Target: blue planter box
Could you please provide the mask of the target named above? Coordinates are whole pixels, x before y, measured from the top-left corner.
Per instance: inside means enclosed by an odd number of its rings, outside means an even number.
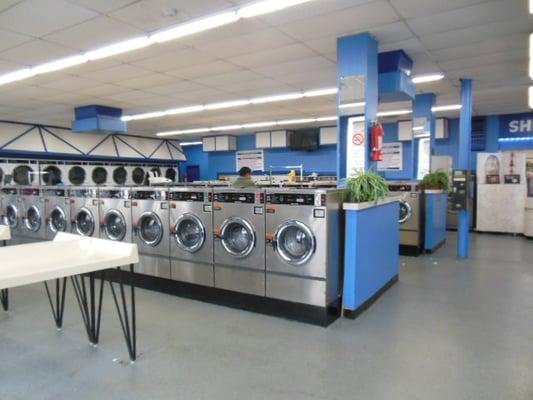
[[[432,252],[444,244],[446,240],[446,230],[447,208],[448,194],[436,191],[435,193],[425,191],[425,227],[424,250],[427,252]]]
[[[351,204],[344,204],[346,215],[345,252],[343,294],[343,316],[354,318],[367,308],[387,289],[397,281],[399,272],[399,243],[400,235],[398,218],[399,212],[399,204],[397,199],[377,205],[363,205],[353,204],[357,209],[350,209]]]

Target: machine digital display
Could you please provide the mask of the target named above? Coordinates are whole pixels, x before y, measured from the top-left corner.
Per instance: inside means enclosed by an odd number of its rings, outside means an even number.
[[[170,193],[169,194],[169,200],[180,201],[202,202],[204,202],[204,197],[205,197],[203,192],[172,192]]]
[[[118,190],[101,190],[100,192],[100,196],[101,198],[118,199],[127,198],[127,193],[126,191]]]
[[[15,195],[17,192],[17,190],[13,188],[3,188],[2,191],[2,193],[13,195]]]
[[[215,193],[214,198],[214,202],[229,203],[245,203],[252,204],[256,203],[256,198],[255,193],[240,193],[236,192],[236,193],[229,192],[227,193]]]
[[[28,188],[24,188],[20,190],[20,194],[24,196],[38,196],[40,193],[40,189]]]
[[[65,189],[48,189],[43,191],[45,195],[52,196],[65,197],[66,195],[67,190]]]
[[[300,205],[311,206],[315,206],[315,194],[308,194],[286,193],[273,193],[268,195],[267,196],[267,202],[270,204]]]
[[[133,199],[142,200],[165,200],[165,196],[164,191],[160,191],[157,190],[153,191],[133,191],[132,194],[131,198]]]
[[[86,197],[88,198],[95,197],[95,194],[93,194],[93,190],[91,189],[73,189],[72,192],[72,196],[75,197]]]

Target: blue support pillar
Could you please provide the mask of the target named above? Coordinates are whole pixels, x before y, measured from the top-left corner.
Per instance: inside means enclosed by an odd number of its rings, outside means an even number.
[[[367,33],[344,37],[337,39],[337,85],[339,90],[337,105],[341,104],[342,84],[343,79],[350,77],[359,77],[364,83],[364,99],[362,99],[365,103],[363,116],[366,133],[365,143],[366,149],[364,170],[371,166],[370,157],[370,138],[368,133],[371,123],[376,120],[378,104],[378,46],[376,40]],[[347,176],[351,175],[351,166],[348,165],[349,153],[352,149],[349,142],[353,139],[348,137],[348,121],[354,115],[341,115],[337,106],[338,124],[337,169],[339,186],[343,187]]]
[[[431,141],[430,148],[433,149],[435,144],[435,118],[432,109],[436,101],[436,96],[431,93],[423,94],[417,95],[413,101],[413,128],[416,127],[415,121],[420,118],[424,118],[427,122],[425,129],[429,129]],[[413,138],[412,145],[412,155],[413,164],[412,179],[417,181],[418,161],[418,149],[419,143],[417,139]]]
[[[466,170],[470,170],[471,144],[471,130],[472,108],[472,79],[463,79],[461,82],[461,101],[462,107],[460,115],[460,121],[459,140],[457,165],[458,169]],[[469,232],[470,210],[460,210],[458,218],[457,256],[460,258],[469,258]]]

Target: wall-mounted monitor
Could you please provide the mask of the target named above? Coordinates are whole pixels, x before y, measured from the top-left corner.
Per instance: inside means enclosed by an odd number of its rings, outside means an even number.
[[[318,150],[319,146],[319,128],[311,128],[309,129],[305,129],[292,132],[290,136],[290,148],[293,150],[309,151],[313,151]]]

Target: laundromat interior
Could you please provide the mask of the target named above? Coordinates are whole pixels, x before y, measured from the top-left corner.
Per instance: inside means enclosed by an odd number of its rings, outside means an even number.
[[[0,0],[0,400],[102,399],[407,400],[533,400],[533,0]]]

